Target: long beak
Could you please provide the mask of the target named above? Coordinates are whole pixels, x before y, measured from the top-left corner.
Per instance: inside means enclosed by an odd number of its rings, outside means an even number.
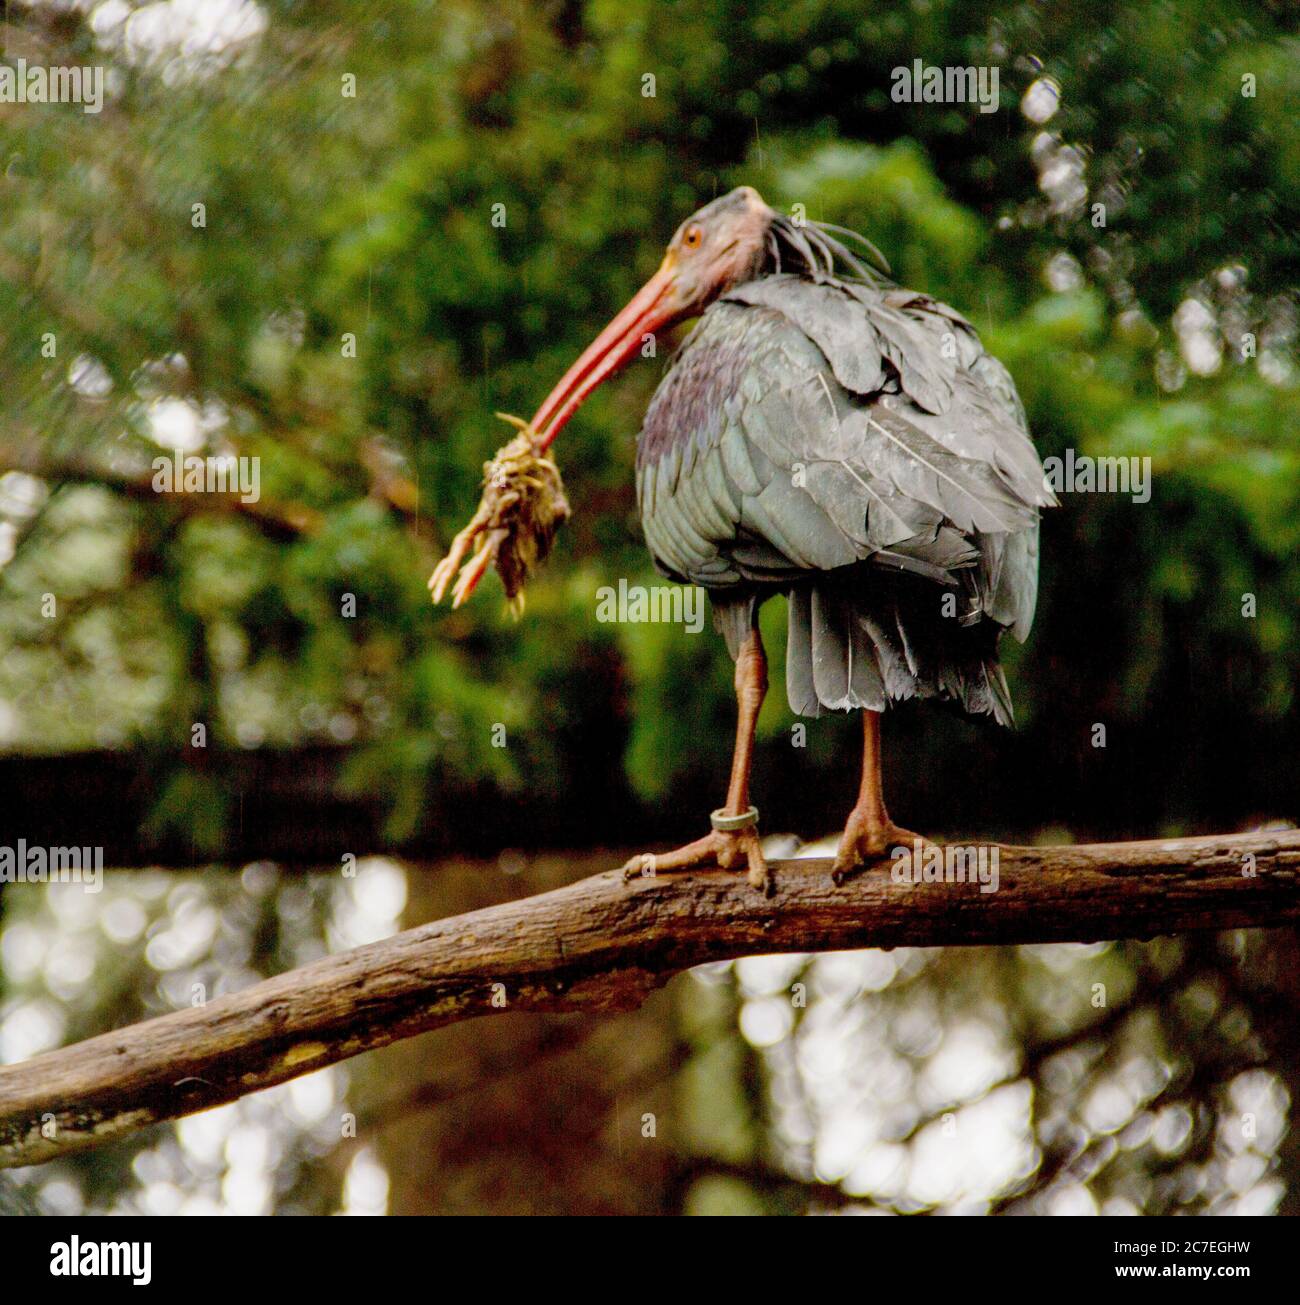
[[[530,424],[541,449],[547,448],[583,402],[595,389],[627,363],[640,345],[644,336],[670,325],[678,314],[667,305],[674,282],[674,270],[670,254],[655,273],[576,361],[542,404]]]

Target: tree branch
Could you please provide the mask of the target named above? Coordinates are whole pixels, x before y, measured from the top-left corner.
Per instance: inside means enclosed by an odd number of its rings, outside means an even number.
[[[246,503],[238,493],[194,493],[181,490],[162,493],[154,489],[151,475],[133,476],[118,472],[87,457],[60,458],[0,444],[0,469],[20,471],[57,484],[81,484],[98,485],[125,497],[187,515],[221,513],[239,515],[251,520],[272,538],[287,540],[319,532],[324,518],[319,511],[303,504],[278,502],[261,498]]]
[[[707,871],[622,882],[619,872],[605,873],[554,891],[436,922],[304,966],[198,1008],[171,1013],[0,1069],[0,1167],[38,1163],[225,1102],[446,1023],[506,1011],[596,1012],[631,1009],[675,973],[701,963],[753,955],[873,947],[1035,943],[1152,936],[1191,930],[1267,926],[1300,919],[1300,832],[1292,830],[1159,841],[1038,848],[998,847],[998,890],[967,882],[897,883],[886,861],[837,889],[822,858],[776,864],[774,897],[764,898],[740,875]]]

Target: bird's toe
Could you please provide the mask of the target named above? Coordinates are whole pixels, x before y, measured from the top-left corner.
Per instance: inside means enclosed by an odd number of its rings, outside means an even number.
[[[621,868],[621,872],[624,884],[635,878],[646,877],[654,877],[656,857],[649,853],[639,853],[628,859]]]
[[[771,871],[766,861],[757,835],[753,834],[746,842],[745,849],[748,882],[769,897],[773,895],[775,887]]]
[[[832,867],[832,877],[837,886],[867,867],[895,855],[898,848],[905,848],[909,853],[927,845],[927,841],[919,835],[889,822],[869,822],[851,817],[840,843]]]
[[[761,850],[756,830],[751,827],[741,831],[713,831],[694,842],[668,852],[658,854],[640,853],[630,858],[621,869],[624,883],[636,878],[652,878],[659,874],[695,870],[731,871],[745,868],[749,882],[770,897],[772,890],[771,876]]]

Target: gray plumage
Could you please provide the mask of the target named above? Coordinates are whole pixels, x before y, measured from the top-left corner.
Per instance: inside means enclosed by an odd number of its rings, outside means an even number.
[[[787,688],[791,709],[804,716],[857,708],[882,710],[890,701],[933,696],[1009,724],[1012,704],[997,658],[997,639],[1008,628],[1023,642],[1032,621],[1037,589],[1038,508],[1053,504],[1010,376],[982,347],[974,329],[953,309],[915,292],[817,274],[771,274],[733,287],[704,313],[651,400],[638,445],[637,489],[644,533],[658,569],[675,580],[703,586],[713,601],[715,620],[734,658],[766,596],[789,593]]]

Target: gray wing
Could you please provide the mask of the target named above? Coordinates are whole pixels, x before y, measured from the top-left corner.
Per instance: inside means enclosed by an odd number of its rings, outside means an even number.
[[[638,494],[647,541],[659,565],[671,575],[716,590],[751,583],[785,584],[802,573],[828,571],[867,560],[954,586],[962,570],[979,576],[973,621],[985,614],[1023,638],[1032,616],[1036,587],[1037,508],[1053,502],[1008,374],[982,348],[973,329],[953,310],[910,292],[777,275],[736,288],[706,312],[651,401],[638,449]]]

